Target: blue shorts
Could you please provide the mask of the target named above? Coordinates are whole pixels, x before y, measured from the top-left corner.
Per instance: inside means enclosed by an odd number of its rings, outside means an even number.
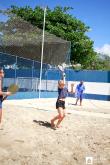
[[[2,101],[0,99],[0,111],[2,108]]]
[[[76,94],[76,98],[81,99],[85,98],[84,97],[84,94],[79,92],[79,93]]]

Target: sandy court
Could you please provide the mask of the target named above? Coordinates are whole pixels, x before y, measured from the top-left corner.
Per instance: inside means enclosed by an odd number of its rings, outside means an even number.
[[[92,157],[94,165],[110,165],[110,102],[102,101],[84,100],[82,107],[74,105],[75,100],[71,98],[68,98],[66,108],[67,106],[67,115],[65,119],[62,124],[61,128],[53,131],[50,127],[50,119],[56,115],[55,104],[56,99],[47,99],[13,100],[8,100],[4,102],[3,109],[3,119],[1,127],[0,134],[0,165],[86,165],[86,157]]]

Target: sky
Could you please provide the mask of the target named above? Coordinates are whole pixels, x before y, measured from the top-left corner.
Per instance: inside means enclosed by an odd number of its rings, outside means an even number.
[[[25,6],[27,5],[32,7],[33,8],[38,5],[38,6],[40,5],[41,7],[48,6],[52,9],[56,6],[60,5],[61,7],[68,6],[75,8],[69,12],[71,14],[82,21],[88,26],[91,28],[91,31],[86,34],[94,41],[94,48],[97,52],[104,53],[110,56],[110,0],[0,0],[0,9],[4,9],[8,8],[12,5],[15,5],[21,7],[21,6]]]

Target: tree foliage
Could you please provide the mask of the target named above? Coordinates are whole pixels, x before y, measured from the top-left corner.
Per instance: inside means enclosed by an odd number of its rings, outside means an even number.
[[[98,70],[110,70],[110,57],[106,55],[103,55],[103,58],[101,58],[101,54],[98,54],[95,60],[93,61],[91,65],[91,69]],[[89,69],[89,68],[88,67],[88,69]]]
[[[85,25],[82,21],[79,20],[75,17],[69,14],[68,15],[69,10],[74,9],[70,7],[64,7],[64,8],[57,6],[52,10],[49,8],[47,8],[46,17],[46,25],[45,29],[49,32],[56,35],[56,36],[61,37],[61,38],[66,40],[71,41],[71,61],[75,63],[73,64],[79,63],[81,64],[83,69],[90,68],[91,64],[95,59],[96,58],[96,54],[94,51],[93,46],[93,42],[86,34],[90,29],[89,27]],[[38,6],[33,9],[27,6],[25,7],[20,7],[12,6],[10,10],[10,12],[16,14],[16,15],[21,17],[25,20],[30,22],[32,24],[42,29],[43,27],[43,10],[42,8]]]

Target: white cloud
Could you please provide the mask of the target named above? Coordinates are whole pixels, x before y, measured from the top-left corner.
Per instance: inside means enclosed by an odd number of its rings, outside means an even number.
[[[101,47],[94,48],[96,49],[94,50],[98,53],[104,54],[110,56],[110,44],[105,44]]]

